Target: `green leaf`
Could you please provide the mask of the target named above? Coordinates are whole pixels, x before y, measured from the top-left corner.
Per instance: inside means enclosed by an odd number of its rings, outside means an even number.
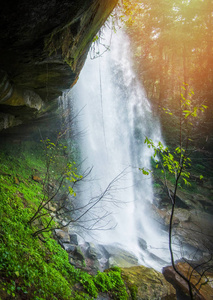
[[[150,170],[147,171],[143,168],[139,168],[140,171],[142,171],[143,175],[149,175]]]
[[[17,271],[15,271],[15,274],[18,278],[19,276],[19,272]]]

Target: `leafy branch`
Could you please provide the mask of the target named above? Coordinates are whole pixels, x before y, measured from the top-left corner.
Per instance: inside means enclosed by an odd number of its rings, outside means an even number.
[[[150,139],[146,137],[144,142],[148,147],[153,149],[153,158],[156,164],[155,168],[158,168],[160,163],[161,171],[164,175],[165,185],[167,188],[168,196],[170,200],[172,205],[171,209],[169,225],[169,248],[171,260],[172,265],[176,273],[187,283],[189,291],[190,297],[193,300],[193,290],[191,280],[191,276],[187,277],[178,269],[175,263],[173,250],[172,243],[172,237],[173,223],[176,201],[177,191],[180,185],[179,180],[180,182],[181,178],[185,185],[190,185],[189,179],[190,177],[190,173],[188,170],[191,165],[191,160],[189,156],[189,144],[192,140],[190,135],[193,125],[193,120],[198,117],[199,113],[204,111],[207,107],[206,105],[194,106],[192,102],[191,97],[195,94],[192,90],[189,92],[188,99],[184,97],[183,93],[181,93],[180,102],[180,108],[178,116],[179,118],[179,145],[172,151],[161,142],[160,141],[156,144]],[[167,173],[168,173],[174,176],[175,182],[172,193],[171,192],[168,186],[167,179]],[[140,168],[140,169],[144,175],[149,175],[152,170],[145,170],[144,168]],[[174,115],[170,110],[163,108],[166,113],[172,116]],[[187,89],[183,86],[181,86],[183,90]],[[200,180],[204,176],[200,175]]]

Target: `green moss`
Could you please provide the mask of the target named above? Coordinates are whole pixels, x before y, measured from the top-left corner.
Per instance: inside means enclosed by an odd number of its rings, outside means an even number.
[[[109,292],[113,299],[121,300],[125,300],[128,299],[128,295],[123,281],[121,277],[121,272],[120,268],[114,267],[102,273],[100,272],[99,271],[95,277],[94,281],[100,292]]]
[[[134,284],[129,284],[128,288],[130,292],[132,299],[132,300],[136,300],[137,298],[138,289],[136,285]]]

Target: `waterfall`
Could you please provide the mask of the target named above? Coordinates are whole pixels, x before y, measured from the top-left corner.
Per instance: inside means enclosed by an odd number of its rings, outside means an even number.
[[[148,248],[155,254],[154,248],[163,248],[162,233],[157,232],[157,227],[148,215],[153,200],[152,175],[145,176],[139,171],[139,167],[151,168],[150,164],[152,152],[143,142],[146,136],[155,141],[161,140],[161,135],[159,123],[153,116],[152,109],[144,90],[133,69],[130,48],[130,42],[124,31],[120,30],[112,36],[109,31],[105,33],[105,40],[111,41],[110,50],[93,60],[88,57],[77,84],[67,96],[74,106],[75,113],[78,114],[76,127],[81,134],[77,139],[81,150],[82,170],[89,170],[92,166],[92,171],[81,184],[78,194],[81,203],[91,202],[95,201],[103,196],[102,201],[98,202],[87,219],[87,226],[90,226],[92,238],[99,243],[106,244],[116,243],[121,245],[127,250],[134,252],[144,264],[152,265],[151,260],[142,255],[138,242],[140,238],[146,241]],[[89,225],[90,220],[97,220],[99,216],[101,222]],[[164,249],[160,255],[165,253]],[[166,236],[166,243],[169,243]]]

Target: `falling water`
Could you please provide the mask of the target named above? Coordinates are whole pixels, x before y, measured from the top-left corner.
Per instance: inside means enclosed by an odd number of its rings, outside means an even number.
[[[82,135],[78,140],[81,151],[81,157],[83,161],[82,170],[92,168],[92,171],[82,184],[79,194],[82,203],[96,199],[104,194],[103,200],[98,203],[92,218],[96,220],[97,215],[101,218],[101,222],[95,224],[95,229],[112,229],[110,230],[93,230],[93,238],[102,244],[118,243],[128,250],[132,251],[141,259],[141,250],[138,245],[138,237],[146,241],[149,249],[153,252],[155,248],[162,248],[162,239],[154,223],[149,216],[149,212],[153,199],[152,176],[145,176],[139,171],[139,167],[151,168],[150,163],[152,152],[143,142],[146,136],[155,141],[161,140],[161,135],[159,123],[153,116],[152,109],[144,90],[133,69],[130,48],[130,41],[123,31],[119,30],[112,38],[110,32],[105,33],[105,39],[110,41],[110,50],[99,57],[92,60],[88,57],[77,84],[71,91],[68,96],[74,104],[78,122],[77,126]],[[151,264],[147,260],[145,264]]]

